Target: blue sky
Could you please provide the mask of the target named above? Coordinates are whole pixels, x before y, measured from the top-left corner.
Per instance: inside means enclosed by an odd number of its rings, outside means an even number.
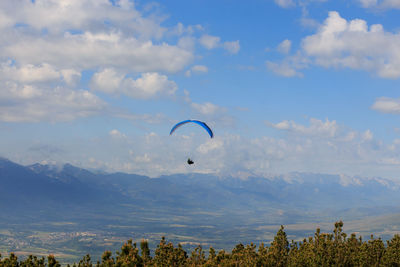
[[[0,2],[0,81],[1,87],[0,101],[1,155],[22,164],[39,162],[57,164],[69,163],[86,168],[142,174],[156,176],[164,174],[197,172],[244,177],[251,175],[266,176],[299,171],[397,178],[400,165],[400,94],[399,89],[400,67],[400,0],[267,0],[241,1],[175,0],[158,2],[119,0],[19,0]],[[169,137],[169,131],[175,123],[190,118],[205,121],[213,128],[216,138],[210,139],[202,129],[193,125],[181,128]],[[193,157],[196,166],[187,166],[186,157]]]

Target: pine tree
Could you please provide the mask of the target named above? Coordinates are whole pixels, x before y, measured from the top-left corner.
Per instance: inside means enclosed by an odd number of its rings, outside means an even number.
[[[174,248],[172,244],[173,243],[166,243],[165,237],[162,237],[162,239],[155,252],[155,256],[153,261],[156,267],[157,266],[172,266],[170,267],[179,266],[183,266],[186,264],[187,256],[186,252],[185,252],[180,244],[179,243],[178,248]]]
[[[267,255],[268,260],[267,262],[268,266],[272,266],[279,267],[287,266],[288,257],[289,249],[289,245],[285,231],[283,225],[281,225],[281,227],[274,238],[274,241],[272,242],[270,247],[268,251],[268,257]]]
[[[216,266],[217,264],[216,256],[216,252],[214,248],[211,246],[210,245],[208,258],[204,266],[207,267]]]
[[[268,257],[268,248],[264,246],[264,244],[262,241],[258,249],[258,266],[265,266],[267,265]]]
[[[385,254],[383,258],[383,262],[385,266],[400,266],[400,235],[396,234],[390,241],[387,241],[387,246]]]
[[[141,256],[143,261],[143,265],[146,266],[150,265],[152,258],[151,260],[149,245],[147,240],[142,239],[141,243],[140,244],[141,252]]]
[[[129,239],[121,248],[121,252],[117,252],[116,265],[119,266],[142,266],[143,264],[142,258],[139,255],[139,251],[137,247],[136,248],[136,243],[133,243],[132,239]]]
[[[87,255],[83,257],[80,261],[78,265],[78,267],[92,267],[92,265],[91,258],[89,254],[87,254]]]
[[[98,265],[102,267],[110,267],[114,266],[115,262],[114,258],[112,256],[112,252],[110,251],[106,251],[102,254],[101,259],[101,263],[99,264]]]
[[[9,257],[4,259],[2,262],[3,267],[4,266],[11,267],[18,267],[19,265],[18,258],[14,253],[10,253]]]
[[[205,257],[205,254],[203,250],[201,245],[198,245],[192,252],[190,258],[189,256],[188,262],[190,266],[203,266],[203,263],[204,265],[206,261]]]
[[[54,255],[50,255],[47,257],[48,263],[48,267],[59,267],[61,266],[57,260],[55,259]]]

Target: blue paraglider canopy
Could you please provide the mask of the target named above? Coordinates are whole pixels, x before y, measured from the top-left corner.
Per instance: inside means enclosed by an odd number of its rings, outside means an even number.
[[[170,132],[170,135],[178,128],[183,125],[189,123],[195,123],[201,126],[207,131],[211,138],[213,138],[214,135],[210,127],[204,122],[196,120],[186,120],[178,123],[174,126],[173,127]]]

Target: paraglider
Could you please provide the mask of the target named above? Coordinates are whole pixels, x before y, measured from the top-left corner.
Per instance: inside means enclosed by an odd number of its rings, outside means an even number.
[[[196,120],[186,120],[178,123],[174,126],[173,127],[170,132],[170,135],[178,128],[185,124],[190,123],[195,123],[201,126],[207,131],[211,138],[213,138],[214,135],[210,127],[204,122]]]
[[[170,132],[170,135],[172,135],[176,129],[188,123],[194,123],[199,125],[205,129],[211,138],[213,138],[214,135],[213,132],[209,126],[204,122],[196,120],[184,120],[186,121],[182,121],[173,126]],[[194,162],[190,157],[189,159],[188,157],[187,164],[190,165],[194,164]]]

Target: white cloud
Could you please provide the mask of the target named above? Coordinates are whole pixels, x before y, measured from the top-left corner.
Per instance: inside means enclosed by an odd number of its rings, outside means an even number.
[[[86,117],[100,114],[106,110],[107,106],[102,100],[90,92],[83,90],[73,89],[80,78],[80,73],[72,69],[58,69],[51,65],[46,63],[35,65],[30,64],[22,65],[14,64],[11,60],[0,64],[0,120],[11,122],[29,122],[50,121],[52,122],[73,120],[77,118]]]
[[[185,73],[185,76],[189,77],[193,74],[192,73],[196,74],[207,73],[208,71],[208,70],[207,66],[201,65],[194,65],[194,67],[193,65],[189,71],[188,69]]]
[[[206,154],[213,150],[215,150],[219,149],[223,147],[223,141],[219,139],[213,140],[211,139],[206,142],[207,143],[202,144],[197,147],[197,151],[201,153],[202,154]]]
[[[392,8],[396,9],[400,9],[400,1],[398,0],[359,0],[359,1],[364,8],[369,8],[388,9]]]
[[[169,80],[165,73],[174,73],[184,70],[191,63],[190,73],[208,73],[208,67],[201,65],[192,65],[197,41],[209,49],[223,48],[232,53],[237,53],[240,48],[239,41],[222,42],[220,37],[204,34],[204,28],[200,25],[184,25],[180,22],[174,27],[162,27],[163,23],[167,17],[159,12],[157,5],[149,5],[139,12],[134,1],[128,0],[111,1],[107,0],[23,0],[11,2],[0,0],[0,62],[5,62],[0,65],[0,83],[3,87],[0,102],[2,114],[0,119],[10,121],[59,121],[94,115],[107,111],[113,116],[125,117],[134,120],[157,121],[158,115],[142,114],[126,114],[113,108],[109,109],[106,103],[94,94],[98,92],[127,96],[138,99],[145,99],[175,95],[178,85],[173,81]],[[93,70],[100,70],[90,78],[91,91],[79,90],[82,75],[86,79]]]
[[[177,89],[177,86],[175,82],[168,80],[167,76],[156,73],[143,73],[141,77],[135,80],[129,78],[124,80],[123,85],[125,89],[126,94],[132,97],[137,98],[147,99],[161,94],[168,95],[173,95]]]
[[[290,62],[286,61],[280,62],[278,63],[270,61],[266,61],[266,65],[267,69],[273,72],[278,75],[286,77],[293,77],[297,76],[298,77],[302,77],[303,75],[302,73],[297,71],[296,68],[291,65]]]
[[[277,48],[277,49],[280,53],[287,54],[290,52],[291,46],[291,41],[287,39],[286,39],[280,43]]]
[[[91,81],[91,86],[92,90],[105,92],[111,94],[123,94],[133,98],[144,99],[148,99],[161,96],[162,95],[173,95],[177,89],[177,86],[175,82],[168,80],[167,76],[156,73],[142,73],[140,78],[134,79],[118,73],[113,69],[105,69],[94,74]]]
[[[186,50],[191,51],[194,49],[195,45],[195,38],[190,36],[186,36],[179,39],[178,42],[177,46],[181,48]]]
[[[185,73],[186,78],[187,77],[191,77],[192,73],[191,70],[187,70]]]
[[[126,138],[126,135],[122,133],[116,129],[114,129],[110,131],[109,134],[112,138],[120,139],[121,138]]]
[[[22,65],[39,65],[46,63],[58,69],[74,69],[80,71],[86,69],[117,66],[130,71],[141,72],[148,72],[161,71],[176,72],[182,70],[187,64],[193,60],[193,52],[187,47],[181,47],[163,42],[153,42],[163,37],[168,29],[161,27],[162,17],[151,14],[146,17],[136,10],[132,1],[120,1],[115,6],[108,0],[73,0],[69,1],[41,0],[33,1],[24,0],[11,2],[1,1],[0,9],[5,15],[0,21],[1,44],[0,60],[12,59]],[[16,28],[15,24],[24,25]]]
[[[292,7],[296,5],[294,1],[292,0],[274,0],[275,2],[275,3],[284,8]]]
[[[115,69],[109,68],[108,68],[96,73],[92,76],[91,85],[91,89],[111,94],[116,94],[120,92],[121,91],[121,87],[120,87],[122,82],[125,77],[121,74],[118,74]]]
[[[368,8],[374,6],[376,6],[378,2],[377,0],[359,0],[359,1],[362,5],[363,7]]]
[[[174,28],[172,31],[173,34],[180,36],[186,34],[191,35],[195,33],[197,31],[204,31],[204,30],[203,26],[199,24],[195,25],[190,25],[186,26],[179,22]]]
[[[206,73],[208,72],[208,68],[206,66],[202,65],[196,65],[191,68],[192,72],[197,73]]]
[[[235,118],[228,114],[228,108],[209,102],[197,103],[192,101],[189,91],[184,90],[184,95],[183,100],[191,109],[195,117],[199,117],[211,124],[209,125],[217,124],[221,127],[232,127],[235,123]]]
[[[267,122],[267,125],[280,130],[292,131],[293,132],[305,135],[310,135],[317,136],[328,137],[332,138],[337,136],[339,129],[339,127],[334,119],[332,122],[327,119],[325,121],[313,118],[309,119],[310,124],[308,127],[300,124],[298,124],[293,121],[288,121],[286,120],[275,124],[273,123]]]
[[[71,86],[75,86],[80,80],[81,76],[81,73],[73,69],[65,69],[60,71],[62,75],[63,79],[65,83]]]
[[[203,73],[207,73],[208,71],[208,70],[207,66],[201,65],[195,65],[191,67],[191,69],[186,71],[185,74],[188,77],[190,77],[192,73],[199,74]]]
[[[224,113],[222,112],[226,112],[226,109],[209,102],[206,102],[201,104],[197,103],[191,103],[192,108],[194,109],[201,114],[206,115],[213,115],[218,113],[219,112]]]
[[[217,48],[222,47],[227,51],[232,54],[236,54],[238,53],[240,49],[240,45],[239,40],[233,41],[227,41],[223,43],[221,43],[221,38],[217,36],[213,36],[205,34],[204,33],[199,40],[200,44],[204,47],[209,50]]]
[[[216,48],[220,45],[220,37],[208,35],[206,34],[199,39],[200,44],[205,47],[205,48],[210,50]]]
[[[52,66],[46,63],[43,63],[39,65],[25,64],[27,65],[18,66],[14,64],[10,61],[0,64],[0,79],[4,80],[8,80],[17,82],[30,84],[33,83],[42,83],[58,81],[61,79],[68,85],[74,85],[80,79],[81,75],[78,71],[71,69],[66,69],[58,70]]]
[[[374,110],[384,113],[392,113],[396,114],[400,113],[400,99],[389,98],[385,97],[380,97],[382,98],[378,98],[374,103],[371,108]]]
[[[369,141],[373,140],[373,134],[369,129],[365,131],[362,135],[362,140],[365,141]]]
[[[16,38],[14,43],[5,45],[0,52],[0,57],[11,57],[22,64],[39,64],[46,62],[59,68],[88,69],[104,66],[108,67],[113,66],[125,69],[129,71],[142,72],[161,71],[176,72],[180,70],[193,59],[192,53],[184,49],[164,43],[159,45],[155,45],[150,41],[140,41],[132,37],[125,37],[120,33],[116,32],[108,33],[96,33],[84,32],[86,33],[73,35],[67,34],[61,37],[54,38],[50,37],[31,37],[27,36]]]
[[[340,174],[340,178],[339,182],[342,186],[357,185],[362,185],[362,182],[359,178],[346,175],[342,174]]]
[[[297,52],[295,56],[289,56],[280,63],[267,62],[268,68],[278,74],[289,77],[298,75],[298,71],[311,65],[318,65],[327,68],[347,68],[372,72],[383,78],[400,78],[400,33],[392,33],[384,31],[383,26],[378,24],[368,26],[366,21],[360,19],[356,19],[348,21],[340,16],[338,12],[332,11],[324,23],[315,34],[308,36],[302,40],[301,49]]]
[[[226,50],[230,53],[233,54],[237,54],[239,52],[240,48],[239,40],[235,41],[229,42],[224,42],[223,46],[225,50]]]
[[[23,85],[10,81],[1,84],[2,88],[0,92],[0,120],[10,122],[27,122],[50,121],[52,122],[73,120],[77,118],[86,117],[100,114],[105,111],[107,106],[103,101],[93,94],[84,90],[73,90],[62,87],[49,88],[32,85]]]
[[[108,22],[108,27],[117,28],[127,33],[143,36],[147,38],[156,37],[160,38],[165,31],[160,25],[161,21],[144,17],[135,8],[133,2],[122,0],[118,1],[118,5],[113,5],[111,1],[105,0],[41,0],[31,1],[26,0],[10,2],[2,1],[0,4],[0,9],[6,11],[6,19],[13,21],[7,25],[18,23],[26,24],[39,31],[45,29],[53,34],[58,33],[62,33],[69,30],[79,30],[84,29],[92,31],[98,31],[100,27],[104,27],[104,23],[98,22]]]
[[[53,68],[48,64],[45,63],[39,66],[35,66],[30,64],[23,66],[19,68],[10,64],[3,64],[1,70],[1,76],[5,78],[9,78],[17,81],[29,83],[36,82],[45,82],[53,80],[58,80],[60,77],[60,73]]]
[[[288,8],[298,6],[305,7],[310,4],[314,2],[325,2],[329,0],[274,0],[274,2],[278,5],[283,8]]]
[[[132,122],[138,121],[142,121],[146,123],[153,124],[157,124],[169,122],[172,123],[172,122],[169,118],[165,116],[166,115],[161,113],[153,114],[135,114],[119,112],[117,112],[113,114],[113,116],[124,119],[134,121]]]
[[[302,46],[306,55],[313,58],[315,64],[327,67],[346,67],[354,69],[360,69],[375,72],[380,76],[386,78],[396,78],[400,76],[400,58],[399,54],[400,50],[400,34],[394,34],[384,31],[382,25],[378,24],[372,25],[368,28],[366,21],[359,19],[348,21],[344,19],[336,12],[330,12],[328,17],[323,25],[316,34],[307,37],[303,39]],[[385,49],[380,48],[385,47]]]

